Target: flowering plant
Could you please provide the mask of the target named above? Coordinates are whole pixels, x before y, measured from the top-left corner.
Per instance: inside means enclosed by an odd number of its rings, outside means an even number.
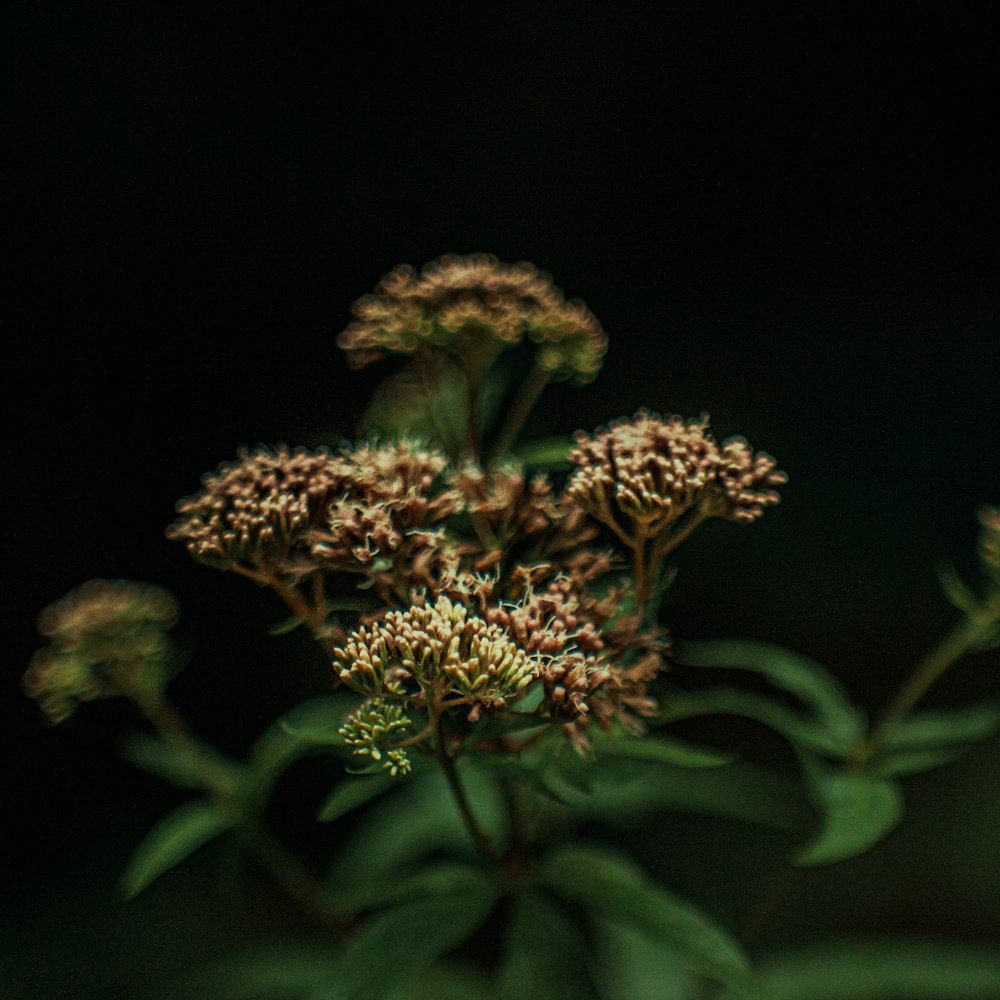
[[[798,836],[792,867],[829,865],[866,851],[898,824],[904,807],[899,777],[943,764],[1000,724],[996,704],[940,714],[913,710],[928,688],[960,655],[1000,645],[1000,513],[981,511],[983,591],[946,576],[947,595],[962,613],[959,624],[918,666],[877,723],[871,725],[823,666],[787,650],[750,641],[674,642],[661,614],[675,550],[709,518],[750,526],[776,504],[788,477],[742,437],[715,438],[707,417],[663,416],[644,410],[592,432],[515,448],[530,410],[549,381],[589,382],[600,370],[607,340],[597,319],[530,264],[507,265],[482,254],[395,269],[358,303],[339,343],[355,368],[393,356],[400,365],[378,391],[360,441],[330,449],[248,448],[204,478],[200,492],[180,501],[168,534],[201,563],[269,588],[291,614],[285,628],[308,628],[329,664],[327,690],[282,716],[239,761],[225,757],[189,729],[165,694],[179,661],[170,636],[178,605],[160,588],[123,581],[91,581],[45,610],[39,624],[47,645],[35,655],[24,684],[52,723],[68,718],[82,701],[111,696],[131,699],[153,729],[128,744],[133,763],[198,794],[149,833],[122,878],[131,897],[213,838],[232,832],[324,929],[318,951],[283,964],[286,979],[266,993],[253,958],[215,974],[205,989],[214,997],[618,997],[643,995],[642,977],[666,984],[657,995],[801,998],[827,993],[795,973],[794,959],[755,969],[744,941],[658,882],[614,843],[615,826],[627,817],[673,810],[725,815]],[[273,789],[295,760],[326,753],[343,761],[342,775],[320,806],[317,819],[340,830],[328,867],[314,873],[268,828],[266,807]],[[677,737],[671,728],[686,718],[744,715],[771,728],[790,744],[802,769],[796,780]],[[758,685],[687,687],[670,676],[670,666],[754,673]],[[946,996],[955,970],[943,959],[928,972]],[[496,372],[518,372],[517,388],[505,388]]]

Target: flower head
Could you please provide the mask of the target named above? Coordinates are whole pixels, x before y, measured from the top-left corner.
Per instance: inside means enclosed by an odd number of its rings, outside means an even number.
[[[282,445],[272,450],[262,447],[240,451],[237,461],[224,463],[204,477],[202,491],[177,503],[179,517],[167,531],[168,537],[184,542],[194,559],[225,570],[235,564],[255,566],[283,564],[305,540],[309,530],[320,524],[331,500],[343,490],[348,470],[342,459],[325,450],[313,452],[301,448],[293,451]]]
[[[124,581],[91,580],[43,610],[38,621],[39,632],[48,640],[48,646],[35,653],[24,679],[25,692],[37,700],[50,721],[57,723],[72,714],[79,702],[102,697],[123,696],[141,699],[160,690],[176,666],[174,648],[167,633],[177,620],[177,603],[169,593],[155,586]]]
[[[356,690],[373,697],[387,694],[421,700],[432,687],[445,690],[470,704],[501,705],[525,687],[537,676],[538,659],[512,641],[502,628],[468,612],[466,608],[441,595],[433,604],[414,606],[404,612],[388,612],[383,619],[350,634],[344,647],[334,650],[334,659],[342,680]]]
[[[346,744],[353,747],[355,756],[368,756],[372,761],[379,762],[393,777],[408,773],[412,766],[405,750],[392,748],[387,745],[402,735],[411,725],[411,720],[406,716],[402,705],[377,698],[362,703],[345,722],[339,731]]]
[[[353,366],[361,367],[390,354],[412,355],[425,350],[444,350],[453,353],[466,365],[482,366],[503,349],[519,344],[526,334],[538,347],[536,362],[554,378],[570,378],[578,382],[590,381],[599,371],[607,340],[596,318],[580,302],[566,302],[549,277],[529,263],[503,264],[492,255],[479,253],[467,256],[447,255],[426,265],[419,274],[410,265],[400,265],[380,280],[374,292],[353,303],[355,319],[337,339]]]
[[[678,416],[663,418],[641,410],[634,418],[616,421],[591,435],[580,432],[568,459],[576,468],[567,485],[567,495],[598,519],[615,527],[622,517],[638,526],[646,537],[659,535],[690,511],[745,522],[756,520],[766,507],[779,502],[774,487],[788,480],[768,454],[754,453],[745,440],[733,437],[719,445],[709,430],[707,416],[688,420]]]
[[[983,505],[978,512],[978,518],[982,529],[979,542],[979,558],[986,576],[1000,586],[1000,508]]]

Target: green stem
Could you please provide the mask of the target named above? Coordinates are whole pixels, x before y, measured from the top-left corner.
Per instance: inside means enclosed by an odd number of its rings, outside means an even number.
[[[891,699],[874,731],[866,738],[854,762],[855,769],[860,771],[885,743],[900,723],[951,665],[979,644],[995,627],[996,616],[987,612],[979,614],[970,613],[932,648],[918,664],[911,675]]]
[[[523,428],[526,421],[548,383],[550,378],[549,373],[540,368],[537,364],[533,364],[528,377],[522,382],[486,455],[486,464],[491,465],[511,448]]]
[[[238,831],[240,838],[281,888],[320,924],[339,935],[345,933],[349,926],[344,918],[329,906],[308,870],[291,854],[271,837],[256,818],[247,818],[234,789],[231,777],[204,744],[192,734],[173,705],[163,697],[138,702],[139,707],[166,743],[174,747],[190,764],[203,781],[205,789],[220,803],[237,809],[243,818]]]
[[[455,766],[455,760],[448,751],[443,726],[443,713],[430,702],[429,707],[429,714],[436,733],[436,755],[444,773],[465,827],[477,852],[488,867],[498,866],[498,859],[489,838],[479,825],[473,812],[466,791]]]

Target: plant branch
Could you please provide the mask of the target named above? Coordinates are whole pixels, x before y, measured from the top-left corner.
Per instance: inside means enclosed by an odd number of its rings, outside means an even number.
[[[533,362],[531,370],[526,379],[522,381],[498,431],[486,454],[485,459],[487,465],[492,465],[503,455],[510,450],[522,430],[527,419],[550,380],[549,374]]]

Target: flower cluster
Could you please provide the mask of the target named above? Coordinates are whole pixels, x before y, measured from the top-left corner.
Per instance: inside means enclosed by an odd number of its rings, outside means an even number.
[[[719,445],[709,430],[707,417],[686,420],[678,416],[663,418],[641,410],[633,419],[617,421],[591,435],[579,432],[568,460],[576,467],[567,486],[567,493],[593,516],[625,535],[618,518],[631,522],[639,534],[646,537],[660,536],[689,512],[696,511],[699,516],[718,516],[740,522],[756,521],[766,507],[776,504],[780,498],[774,488],[788,480],[776,467],[774,460],[763,452],[754,452],[743,438],[731,438]]]
[[[240,451],[237,461],[221,464],[215,472],[205,475],[201,492],[177,502],[179,517],[167,531],[168,537],[183,542],[194,559],[220,569],[273,567],[287,562],[293,551],[305,541],[309,530],[319,525],[331,500],[342,491],[349,471],[343,459],[326,451],[291,450],[282,445],[272,450],[264,447]]]
[[[381,762],[383,767],[394,777],[409,773],[412,765],[404,749],[386,746],[410,727],[411,721],[405,714],[403,707],[399,704],[376,698],[362,703],[338,730],[348,746],[353,746],[355,755],[368,757],[375,762]]]
[[[984,505],[979,509],[978,518],[982,529],[979,542],[979,558],[986,576],[1000,587],[1000,508]]]
[[[592,380],[599,370],[606,348],[606,337],[597,320],[581,302],[567,302],[548,276],[529,263],[504,264],[488,253],[465,256],[449,255],[427,264],[419,274],[409,265],[400,265],[380,280],[373,294],[362,297],[353,306],[355,319],[337,339],[353,367],[361,367],[388,354],[412,355],[426,350],[448,350],[467,365],[484,366],[501,350],[519,344],[526,336],[537,346],[535,363],[552,377],[582,383]]]
[[[388,612],[382,621],[377,621],[350,634],[344,646],[333,650],[341,681],[368,697],[392,696],[426,702],[439,694],[443,699],[438,705],[468,704],[472,706],[502,707],[538,675],[538,658],[512,641],[502,628],[468,612],[466,608],[441,595],[433,604],[412,607],[404,612]]]
[[[38,623],[39,631],[50,644],[35,653],[24,679],[25,692],[37,700],[48,719],[55,724],[70,716],[80,702],[102,697],[123,696],[141,701],[159,692],[177,664],[168,631],[177,621],[177,604],[171,595],[158,587],[124,581],[90,580],[42,611]]]

